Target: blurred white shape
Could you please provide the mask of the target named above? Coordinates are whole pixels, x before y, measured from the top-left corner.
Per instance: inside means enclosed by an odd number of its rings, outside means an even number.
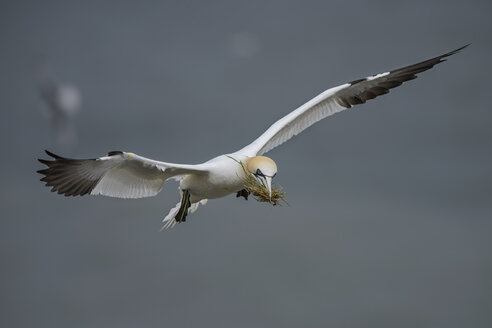
[[[66,84],[62,84],[58,86],[56,93],[56,98],[57,106],[62,113],[69,115],[73,115],[80,110],[81,100],[80,92],[78,88],[72,85]]]
[[[257,54],[261,49],[261,45],[259,39],[254,35],[248,32],[238,32],[232,36],[229,42],[229,50],[232,55],[236,57],[240,57],[244,58],[253,56]]]
[[[45,104],[45,112],[50,119],[57,143],[63,146],[71,147],[75,145],[77,138],[76,132],[73,121],[73,118],[80,109],[81,105],[81,94],[78,88],[74,85],[58,81],[53,75],[43,70],[38,76],[38,89],[41,97]]]

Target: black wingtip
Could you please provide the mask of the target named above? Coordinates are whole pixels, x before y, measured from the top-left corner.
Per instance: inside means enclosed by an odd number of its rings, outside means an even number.
[[[434,65],[447,61],[446,57],[449,57],[460,52],[469,46],[472,43],[470,43],[461,47],[449,52],[434,58],[438,60],[437,62],[432,65]]]
[[[110,151],[109,153],[108,151],[108,156],[123,155],[123,152],[121,151]]]
[[[43,159],[38,159],[39,162],[45,165],[49,166],[53,161],[51,161]]]
[[[89,194],[99,182],[100,178],[91,179],[79,174],[78,167],[87,161],[91,161],[95,159],[84,160],[70,159],[59,156],[45,149],[46,154],[53,158],[49,160],[45,159],[38,159],[38,161],[48,167],[37,171],[36,172],[42,175],[40,181],[45,182],[45,186],[50,187],[51,192],[62,194],[68,197]]]
[[[40,174],[46,175],[48,173],[49,169],[43,169],[41,170],[37,170],[36,172]]]
[[[55,154],[47,150],[45,150],[45,152],[47,155],[56,159],[62,159],[62,157]]]
[[[455,54],[461,51],[471,45],[471,43],[469,43],[459,48],[447,53],[448,54],[446,54],[441,57],[447,57]]]

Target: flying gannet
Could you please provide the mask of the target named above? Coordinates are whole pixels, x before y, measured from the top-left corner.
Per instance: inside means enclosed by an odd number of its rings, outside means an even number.
[[[47,151],[45,152],[55,160],[38,159],[48,167],[37,172],[45,176],[40,180],[46,182],[46,186],[52,187],[51,191],[68,196],[91,194],[123,198],[137,198],[154,196],[159,193],[166,181],[172,178],[178,180],[181,199],[163,220],[165,229],[185,221],[188,213],[194,213],[200,204],[205,204],[208,199],[216,199],[234,193],[247,199],[248,192],[244,190],[244,181],[249,174],[271,192],[272,180],[277,172],[277,165],[273,160],[263,155],[322,119],[378,96],[388,93],[389,89],[399,86],[406,81],[415,79],[417,74],[427,70],[468,46],[460,48],[437,57],[412,65],[356,80],[327,90],[317,96],[271,125],[264,133],[250,144],[235,152],[218,156],[204,163],[192,165],[163,162],[150,159],[129,152],[111,151],[105,156],[93,159],[74,159],[64,158]]]

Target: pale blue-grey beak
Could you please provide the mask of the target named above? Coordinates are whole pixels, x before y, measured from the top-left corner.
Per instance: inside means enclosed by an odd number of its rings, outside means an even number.
[[[266,175],[264,176],[257,176],[257,178],[267,189],[269,193],[269,200],[271,201],[272,188],[271,187],[272,181],[272,177],[270,176],[266,176]]]
[[[272,177],[268,176],[265,176],[266,184],[266,188],[268,189],[269,195],[269,200],[271,201],[272,190],[271,186],[272,182]]]
[[[272,188],[272,178],[274,177],[264,175],[260,176],[258,175],[254,175],[257,180],[265,187],[266,187],[269,193],[269,199],[271,202]]]

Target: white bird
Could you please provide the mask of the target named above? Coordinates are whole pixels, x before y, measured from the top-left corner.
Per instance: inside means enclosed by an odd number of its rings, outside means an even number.
[[[124,198],[137,198],[153,196],[159,193],[166,181],[172,178],[180,181],[179,188],[181,199],[163,220],[164,224],[163,228],[169,228],[185,221],[188,212],[193,213],[200,204],[205,204],[208,199],[217,199],[233,193],[246,198],[249,193],[245,193],[244,179],[250,174],[271,193],[272,180],[277,172],[277,166],[273,160],[262,155],[290,139],[321,119],[389,92],[389,89],[396,87],[409,80],[415,79],[417,74],[433,67],[466,47],[465,46],[442,55],[419,63],[350,82],[327,90],[320,94],[273,124],[259,137],[250,144],[236,152],[218,156],[204,163],[195,165],[177,164],[152,160],[129,152],[113,151],[106,156],[93,159],[70,159],[61,157],[47,151],[45,152],[55,160],[38,159],[49,168],[37,171],[45,176],[40,180],[46,182],[46,186],[52,187],[51,191],[70,196],[90,194]]]
[[[60,82],[45,70],[42,70],[38,75],[38,89],[41,97],[45,103],[47,108],[46,112],[51,120],[58,144],[65,146],[73,146],[76,142],[76,132],[73,121],[75,114],[80,110],[81,104],[81,94],[78,88],[71,84]]]

